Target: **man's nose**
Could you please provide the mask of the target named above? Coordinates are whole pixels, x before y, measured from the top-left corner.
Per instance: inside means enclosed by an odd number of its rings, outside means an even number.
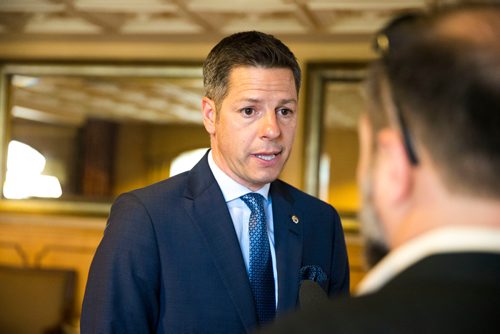
[[[275,110],[271,110],[266,112],[264,116],[261,120],[261,138],[274,139],[280,136],[281,132],[279,125],[279,124]]]

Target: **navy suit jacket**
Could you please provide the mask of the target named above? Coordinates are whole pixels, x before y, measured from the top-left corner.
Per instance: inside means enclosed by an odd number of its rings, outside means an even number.
[[[256,328],[257,321],[255,307],[241,250],[228,209],[220,189],[208,165],[207,154],[192,170],[150,186],[121,195],[113,205],[103,238],[97,250],[90,269],[82,311],[81,334],[96,333],[244,333]],[[333,207],[278,180],[271,183],[270,194],[272,198],[278,281],[278,315],[296,308],[300,281],[299,272],[303,266],[312,265],[321,267],[328,277],[323,287],[329,295],[347,294],[349,290],[349,271],[343,232],[338,214]],[[292,214],[299,218],[298,224],[291,221]]]

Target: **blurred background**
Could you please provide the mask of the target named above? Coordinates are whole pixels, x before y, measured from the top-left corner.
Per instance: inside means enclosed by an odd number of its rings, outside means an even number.
[[[300,94],[299,124],[293,153],[281,178],[335,206],[341,214],[347,239],[354,288],[365,272],[356,214],[359,204],[355,181],[357,150],[356,122],[359,113],[364,107],[362,84],[368,62],[375,57],[371,49],[373,34],[395,15],[410,10],[428,9],[456,1],[424,0],[156,0],[0,0],[0,305],[0,333],[77,332],[82,300],[89,264],[102,235],[111,201],[120,193],[155,182],[190,168],[209,147],[209,139],[202,125],[200,100],[203,95],[201,65],[209,50],[224,36],[238,31],[257,30],[272,34],[284,41],[296,55],[303,70],[303,83]]]

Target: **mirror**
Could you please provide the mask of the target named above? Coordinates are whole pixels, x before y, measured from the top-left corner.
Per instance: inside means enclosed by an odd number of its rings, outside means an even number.
[[[113,199],[122,192],[147,185],[166,178],[170,175],[170,166],[176,157],[188,151],[209,147],[209,138],[202,124],[201,101],[203,92],[201,64],[117,65],[81,64],[6,64],[2,67],[1,80],[1,108],[2,170],[1,174],[2,196],[0,202],[1,208],[5,210],[38,211],[63,211],[106,214]],[[176,163],[176,174],[180,169]]]
[[[359,206],[359,201],[356,183],[356,169],[358,157],[358,146],[357,123],[360,112],[364,107],[364,100],[362,90],[363,81],[366,75],[366,63],[314,63],[308,65],[307,70],[308,91],[307,112],[305,135],[306,140],[305,151],[305,188],[308,193],[312,194],[333,205],[342,217],[344,227],[357,228],[356,217]]]

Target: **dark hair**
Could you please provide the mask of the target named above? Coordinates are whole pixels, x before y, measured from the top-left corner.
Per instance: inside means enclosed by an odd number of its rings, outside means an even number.
[[[215,101],[216,105],[220,105],[227,93],[229,76],[232,69],[239,66],[250,66],[268,68],[289,68],[293,73],[296,89],[298,94],[301,82],[301,70],[295,57],[288,47],[275,37],[271,35],[255,31],[247,31],[233,34],[223,39],[211,50],[204,63],[203,68],[205,95]]]
[[[374,88],[373,81],[386,80],[395,105],[405,120],[412,138],[428,151],[447,187],[452,190],[487,196],[500,197],[500,131],[500,6],[470,5],[444,9],[399,25],[388,32],[388,47],[383,53],[381,60],[374,65],[370,87]],[[465,30],[457,29],[457,24],[469,24]],[[370,96],[375,96],[381,93],[371,88]],[[465,17],[470,21],[461,23]],[[379,95],[377,104],[381,105]]]

